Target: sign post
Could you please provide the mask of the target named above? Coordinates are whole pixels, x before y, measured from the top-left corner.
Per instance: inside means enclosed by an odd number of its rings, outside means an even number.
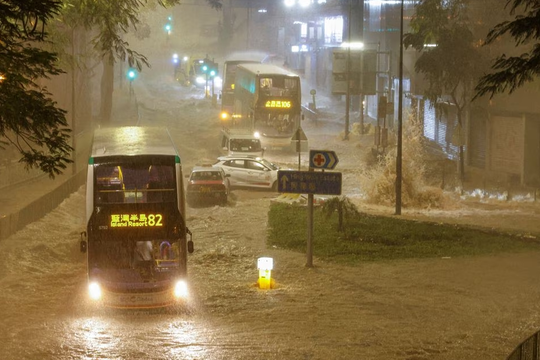
[[[310,163],[309,171],[278,170],[278,192],[283,193],[308,194],[307,239],[307,258],[306,267],[313,267],[313,210],[314,194],[335,195],[341,195],[342,173],[338,172],[324,172],[325,168],[329,170],[334,169],[338,162],[338,158],[334,151],[320,150],[310,150]],[[320,172],[315,172],[317,168],[323,170]]]
[[[299,127],[295,134],[296,146],[296,150],[298,154],[298,169],[300,172],[301,168],[301,146],[300,142],[301,138],[300,128]]]
[[[311,268],[313,267],[313,206],[314,194],[308,194],[308,211],[307,222],[308,220],[307,227],[308,225],[307,234],[306,260],[306,267]],[[314,171],[311,167],[310,170],[312,172]]]

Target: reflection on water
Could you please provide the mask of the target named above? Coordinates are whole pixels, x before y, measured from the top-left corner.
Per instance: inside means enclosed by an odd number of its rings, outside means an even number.
[[[66,324],[63,342],[64,356],[98,359],[210,359],[215,358],[208,351],[208,345],[211,341],[206,337],[208,332],[201,321],[186,320],[183,315],[159,314],[132,312],[120,312],[104,310],[101,315],[73,319],[70,324]]]
[[[95,318],[83,318],[74,320],[73,329],[74,338],[78,343],[77,348],[81,349],[83,353],[91,354],[93,358],[108,358],[115,352],[112,350],[116,349],[121,338],[113,336],[114,334],[106,321],[102,319],[93,317]]]
[[[205,336],[201,330],[196,328],[192,322],[184,321],[175,321],[168,325],[165,335],[169,335],[171,342],[170,353],[174,358],[191,359],[207,358],[207,353],[209,340]]]

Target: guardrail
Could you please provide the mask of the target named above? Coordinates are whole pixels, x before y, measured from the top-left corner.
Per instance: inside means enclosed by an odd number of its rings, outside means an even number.
[[[319,120],[318,119],[318,112],[304,105],[302,105],[302,110],[305,115],[306,115],[307,119],[315,121]]]
[[[515,348],[513,352],[505,360],[540,360],[539,342],[540,332],[537,332],[528,338]]]

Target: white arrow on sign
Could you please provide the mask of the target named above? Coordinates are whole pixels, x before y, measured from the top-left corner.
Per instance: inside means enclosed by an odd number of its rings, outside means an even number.
[[[288,181],[289,181],[288,177],[286,176],[282,176],[280,180],[281,180],[282,185],[282,189],[286,189],[287,185],[286,187]]]

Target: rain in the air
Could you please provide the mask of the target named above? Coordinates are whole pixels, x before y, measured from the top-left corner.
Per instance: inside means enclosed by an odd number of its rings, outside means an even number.
[[[0,360],[142,359],[241,360],[465,360],[540,360],[537,341],[540,331],[540,129],[539,46],[540,1],[536,0],[39,0],[1,0],[0,5]]]

